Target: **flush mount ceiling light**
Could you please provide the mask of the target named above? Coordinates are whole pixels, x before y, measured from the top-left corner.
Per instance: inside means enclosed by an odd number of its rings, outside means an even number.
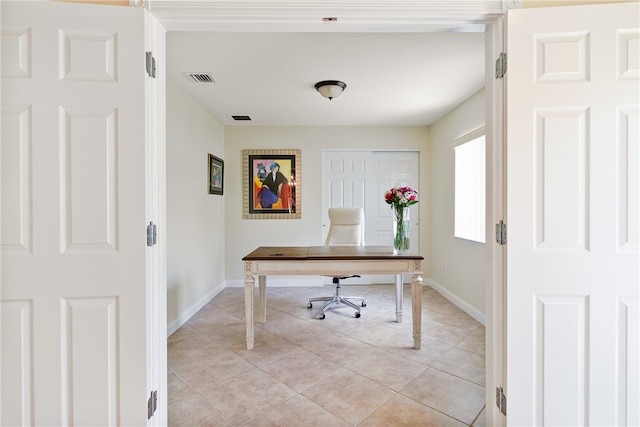
[[[327,81],[322,81],[315,84],[316,90],[323,96],[330,100],[340,95],[346,87],[346,84],[343,82],[335,80],[325,80]]]

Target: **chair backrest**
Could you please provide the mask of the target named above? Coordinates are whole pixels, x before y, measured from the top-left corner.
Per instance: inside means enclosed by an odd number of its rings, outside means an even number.
[[[364,210],[360,208],[329,208],[328,213],[330,221],[330,226],[327,237],[324,244],[326,246],[365,246],[365,240]]]

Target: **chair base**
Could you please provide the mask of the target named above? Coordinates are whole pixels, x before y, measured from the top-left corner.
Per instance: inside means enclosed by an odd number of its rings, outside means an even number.
[[[339,304],[344,304],[353,308],[356,310],[355,317],[359,318],[361,314],[360,311],[360,307],[351,301],[349,300],[359,300],[362,307],[366,307],[366,302],[364,297],[350,296],[342,296],[341,293],[340,278],[334,278],[334,282],[336,285],[334,296],[310,298],[307,308],[311,309],[313,305],[312,302],[325,301],[327,302],[322,309],[321,313],[318,318],[323,319],[326,317],[326,311],[337,308]],[[352,277],[360,277],[358,276],[349,276]]]

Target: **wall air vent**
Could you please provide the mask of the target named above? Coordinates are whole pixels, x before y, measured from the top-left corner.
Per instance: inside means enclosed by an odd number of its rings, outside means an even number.
[[[199,83],[214,83],[215,81],[210,73],[184,73],[188,78],[194,82]]]
[[[231,115],[230,117],[235,121],[252,121],[251,117],[247,115]]]

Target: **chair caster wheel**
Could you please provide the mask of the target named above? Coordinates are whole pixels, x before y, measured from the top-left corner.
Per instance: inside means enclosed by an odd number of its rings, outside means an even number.
[[[366,305],[367,307],[366,302],[363,301],[361,304],[362,307],[366,307]]]
[[[355,313],[355,318],[360,318],[361,316],[362,315],[358,312]]]
[[[320,315],[319,318],[321,320],[325,319],[326,315],[324,313]]]
[[[312,304],[310,301],[307,306],[308,309],[311,309],[312,308]]]

